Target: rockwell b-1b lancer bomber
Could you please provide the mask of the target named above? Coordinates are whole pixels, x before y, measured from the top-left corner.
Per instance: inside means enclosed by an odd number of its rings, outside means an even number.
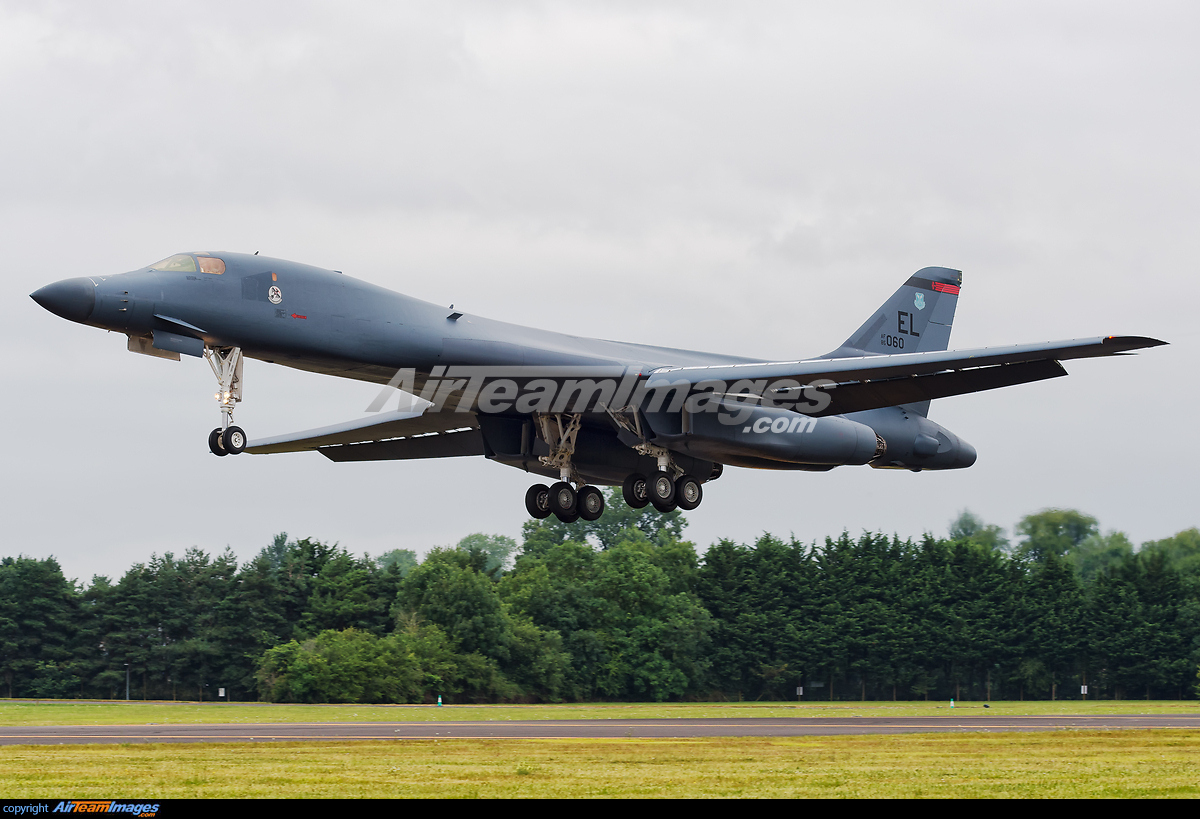
[[[477,455],[548,478],[527,490],[525,507],[534,518],[598,519],[605,504],[597,485],[622,485],[625,501],[634,508],[695,509],[703,498],[703,485],[721,476],[724,466],[821,472],[846,464],[918,471],[965,468],[976,460],[974,447],[927,417],[931,400],[1062,376],[1064,360],[1120,354],[1165,343],[1145,337],[1107,336],[1080,340],[949,351],[949,338],[962,279],[959,271],[930,266],[915,273],[839,347],[821,356],[792,360],[764,360],[575,336],[496,321],[418,300],[333,271],[255,255],[219,253],[180,253],[130,273],[63,280],[39,289],[31,298],[62,318],[126,334],[130,351],[179,361],[180,354],[207,358],[217,379],[221,425],[209,434],[209,448],[217,456],[316,450],[334,461],[395,460]],[[384,385],[367,418],[314,430],[250,441],[232,419],[241,395],[245,356],[287,366]],[[398,408],[385,408],[398,395]]]

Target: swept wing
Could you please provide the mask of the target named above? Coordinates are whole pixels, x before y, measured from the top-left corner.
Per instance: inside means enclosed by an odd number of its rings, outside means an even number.
[[[695,386],[709,380],[726,384],[733,393],[771,398],[798,397],[778,388],[778,382],[786,380],[807,384],[820,380],[832,382],[830,404],[812,415],[832,415],[897,405],[981,391],[1066,375],[1060,361],[1122,354],[1167,343],[1153,338],[1130,336],[1109,336],[1088,339],[961,350],[727,365],[660,368],[651,373],[646,386],[652,388],[685,381]]]
[[[317,450],[333,461],[424,459],[484,454],[483,440],[474,414],[447,409],[440,412],[413,410],[386,412],[371,418],[346,422],[315,429],[251,441],[245,450],[254,454],[266,454]]]

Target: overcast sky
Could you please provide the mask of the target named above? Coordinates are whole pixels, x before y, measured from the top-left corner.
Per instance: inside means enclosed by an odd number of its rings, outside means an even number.
[[[27,294],[56,279],[128,271],[180,250],[244,250],[324,266],[433,302],[562,332],[772,358],[820,354],[838,345],[917,268],[940,264],[965,271],[951,346],[967,347],[1115,334],[1153,335],[1172,344],[1134,357],[1067,363],[1071,377],[935,402],[931,416],[978,448],[978,462],[966,471],[916,474],[851,466],[820,475],[728,469],[689,518],[687,533],[701,549],[722,537],[747,542],[765,531],[810,541],[846,530],[941,534],[962,508],[1006,528],[1043,506],[1075,507],[1142,542],[1200,524],[1196,501],[1198,328],[1200,7],[1193,3],[602,3],[0,2],[0,242],[4,394],[3,555],[57,556],[69,576],[121,575],[132,563],[194,546],[251,557],[279,531],[339,542],[356,553],[451,544],[473,531],[519,536],[529,475],[481,459],[335,464],[316,454],[213,458],[206,437],[218,421],[212,373],[201,359],[172,362],[126,353],[124,337],[69,323],[39,308]],[[253,438],[361,417],[374,387],[250,361],[237,421]]]

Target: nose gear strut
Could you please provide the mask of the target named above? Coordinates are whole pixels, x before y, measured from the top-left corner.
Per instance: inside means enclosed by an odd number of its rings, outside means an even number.
[[[206,345],[203,353],[218,381],[218,391],[215,395],[221,414],[221,425],[209,434],[209,449],[216,455],[239,454],[245,449],[247,441],[244,431],[233,424],[233,413],[236,404],[242,400],[242,383],[243,355],[240,347],[211,348]]]

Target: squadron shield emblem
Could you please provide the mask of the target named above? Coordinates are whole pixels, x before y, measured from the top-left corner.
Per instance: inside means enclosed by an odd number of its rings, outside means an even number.
[[[277,286],[271,286],[268,292],[268,300],[274,304],[279,304],[282,300],[282,294],[280,288]]]
[[[925,306],[925,302],[924,293],[919,292],[915,295],[914,304],[917,310],[923,310]]]

